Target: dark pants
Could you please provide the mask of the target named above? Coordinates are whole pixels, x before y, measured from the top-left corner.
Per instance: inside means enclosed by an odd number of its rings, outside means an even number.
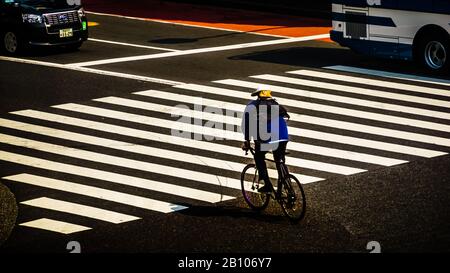
[[[268,144],[255,143],[255,153],[254,157],[256,166],[258,170],[260,180],[264,180],[265,183],[271,183],[268,175],[267,168],[265,160],[265,156],[268,151],[271,150],[273,153],[277,170],[278,172],[278,177],[282,176],[281,175],[281,166],[280,161],[285,161],[285,156],[287,141],[281,142],[275,144],[271,144],[272,148],[273,149],[266,149]],[[262,150],[261,145],[265,145]]]

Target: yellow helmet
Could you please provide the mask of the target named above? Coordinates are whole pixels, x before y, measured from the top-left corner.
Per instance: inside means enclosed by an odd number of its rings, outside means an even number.
[[[252,93],[251,96],[257,96],[261,98],[268,98],[272,97],[271,91],[269,87],[263,85],[259,85],[261,86],[258,86],[257,90]]]

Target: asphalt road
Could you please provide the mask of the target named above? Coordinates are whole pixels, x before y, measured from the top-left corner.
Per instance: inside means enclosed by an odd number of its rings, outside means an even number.
[[[450,243],[449,193],[450,187],[450,142],[449,79],[438,79],[405,62],[380,60],[358,55],[333,43],[318,40],[278,42],[287,38],[89,14],[89,20],[99,24],[90,28],[90,39],[79,51],[44,50],[17,57],[22,60],[32,60],[27,63],[4,59],[0,60],[0,89],[2,93],[0,125],[0,175],[20,203],[17,225],[10,238],[0,249],[5,253],[46,252],[66,253],[69,241],[78,241],[84,253],[120,252],[143,253],[272,253],[339,252],[366,253],[369,241],[378,241],[382,252],[448,252]],[[169,115],[175,105],[184,104],[192,108],[195,97],[220,101],[244,106],[251,89],[240,82],[213,82],[227,79],[273,84],[275,96],[297,116],[289,125],[300,134],[291,134],[289,167],[294,174],[301,174],[307,198],[307,215],[299,224],[290,224],[274,201],[264,213],[252,212],[244,202],[239,189],[240,166],[252,160],[241,153],[235,154],[240,144],[237,139],[226,140],[173,142],[170,126],[177,120]],[[51,219],[90,229],[67,234],[24,226],[38,219]],[[101,213],[97,211],[88,217],[75,204],[86,206],[118,213],[119,224],[97,219]],[[385,77],[326,68],[338,65],[383,71]],[[49,200],[69,201],[79,213],[70,213],[54,203],[52,209],[39,207],[38,200],[50,205]],[[387,72],[434,78],[424,82],[404,78],[392,79]],[[166,213],[145,206],[148,200],[164,201],[162,207],[177,211]],[[416,91],[392,86],[397,83],[418,87]],[[218,48],[255,42],[251,47]],[[319,72],[328,74],[293,74],[288,71]],[[239,92],[230,93],[209,87],[216,87]],[[159,90],[146,92],[149,96],[133,93],[147,90]],[[251,77],[264,74],[271,76],[264,79]],[[443,93],[427,93],[423,90],[437,90]],[[121,73],[101,75],[98,71]],[[371,89],[383,95],[369,94]],[[311,81],[295,82],[291,78]],[[358,77],[346,80],[340,76]],[[262,46],[263,41],[276,41]],[[116,59],[140,56],[136,59]]]

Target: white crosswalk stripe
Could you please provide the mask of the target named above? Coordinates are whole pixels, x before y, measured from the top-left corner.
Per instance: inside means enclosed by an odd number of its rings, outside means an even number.
[[[222,139],[242,140],[242,134],[237,132],[227,131],[215,128],[206,127],[199,125],[182,123],[168,120],[127,113],[123,112],[76,104],[65,104],[56,106],[55,107],[62,109],[86,113],[93,115],[98,115],[106,117],[120,119],[148,125],[157,124],[170,129],[177,128],[186,132],[211,136]],[[329,164],[323,163],[318,165],[314,162],[309,160],[295,159],[290,159],[299,166],[307,168],[312,166],[309,165],[314,165],[324,171],[330,171],[336,173],[346,174],[346,175],[365,171],[360,169],[350,168],[343,166]],[[184,112],[183,115],[188,115],[188,112]]]
[[[67,213],[74,214],[116,224],[132,221],[140,219],[140,218],[128,215],[107,210],[65,201],[58,200],[50,198],[43,197],[22,202],[20,203],[30,206],[37,207],[45,209],[54,210]]]
[[[276,81],[281,81],[287,83],[291,83],[304,86],[320,88],[337,91],[344,92],[352,94],[361,94],[369,97],[388,98],[399,101],[402,101],[416,103],[433,106],[446,108],[450,108],[450,102],[445,101],[441,100],[422,97],[402,94],[393,92],[389,92],[372,89],[357,87],[348,86],[348,85],[329,83],[325,82],[308,80],[296,78],[284,77],[274,77],[270,75],[263,75],[266,77],[256,76],[252,77],[259,78],[276,78]]]
[[[294,150],[303,151],[307,151],[310,153],[317,154],[363,162],[364,162],[386,166],[390,166],[405,163],[405,161],[379,156],[369,154],[359,153],[347,150],[336,149],[301,143],[290,142],[290,147]],[[137,92],[135,94],[173,101],[180,103],[188,101],[189,96],[177,94],[154,90]],[[202,99],[203,103],[211,107],[223,108],[223,109],[236,112],[242,115],[242,104],[226,103],[210,99]],[[225,119],[219,115],[222,119],[223,122],[239,126],[242,121],[238,118],[227,116]],[[212,120],[217,117],[210,113],[202,113],[202,118]],[[294,128],[290,133],[293,135],[303,136],[304,135]],[[338,122],[337,120],[332,122]]]
[[[409,114],[426,116],[436,118],[446,119],[450,119],[450,113],[429,110],[413,107],[404,106],[396,104],[384,103],[380,104],[379,102],[370,100],[365,100],[354,98],[334,95],[311,91],[307,90],[297,89],[297,93],[289,93],[294,94],[301,96],[325,100],[338,102],[372,108],[407,113]],[[305,81],[300,79],[290,77],[271,75],[257,75],[252,77],[254,78],[273,81],[294,84],[302,85]],[[420,97],[417,97],[416,103],[420,103]],[[342,91],[341,89],[338,91]]]
[[[307,168],[311,168],[319,170],[332,172],[340,174],[348,175],[365,171],[365,170],[336,165],[335,164],[319,163],[309,160],[302,160],[294,158],[290,159],[290,163],[295,166]],[[142,109],[152,109],[152,111],[159,111],[158,109],[153,108],[145,102],[141,102],[127,99],[112,97],[106,97],[108,98],[99,99],[99,101],[120,105],[125,105],[131,107],[136,107]],[[211,113],[201,114],[201,118],[215,121],[217,122],[226,123],[226,121],[223,117],[223,115],[213,114]],[[225,138],[236,140],[242,140],[242,133],[227,133]],[[209,130],[205,133],[217,137],[223,137],[223,130]],[[188,112],[183,112],[183,116],[192,118],[196,118],[196,113],[192,111],[186,111]],[[241,121],[237,121],[234,119],[235,123],[232,125],[239,125]],[[291,146],[295,146],[297,143],[291,141]],[[185,131],[190,131],[190,128],[186,128]],[[166,111],[160,111],[163,113],[167,113],[167,108]],[[180,126],[174,125],[172,128],[178,127]],[[194,129],[193,132],[200,132]],[[199,125],[200,129],[205,127],[200,126]],[[173,111],[173,109],[169,109]]]
[[[415,158],[430,158],[446,154],[450,145],[450,124],[441,121],[450,119],[448,92],[445,82],[403,77],[401,82],[393,82],[381,74],[364,70],[344,71],[343,67],[334,67],[348,74],[334,74],[332,69],[322,70],[298,70],[276,75],[268,74],[249,76],[250,80],[225,79],[208,84],[182,84],[162,90],[149,90],[136,92],[125,97],[106,97],[95,99],[90,103],[54,105],[47,110],[20,110],[0,119],[0,145],[0,160],[32,168],[3,178],[12,183],[37,187],[44,192],[39,198],[20,200],[20,205],[56,212],[88,219],[116,224],[139,220],[145,216],[118,212],[101,203],[97,206],[70,199],[63,195],[59,198],[44,196],[46,190],[103,200],[140,209],[150,213],[169,213],[187,209],[190,203],[201,202],[213,203],[231,200],[240,196],[240,172],[251,159],[235,144],[244,138],[239,130],[243,108],[250,99],[249,92],[260,84],[269,82],[280,103],[290,108],[291,122],[289,132],[293,138],[288,145],[288,149],[295,152],[285,158],[292,172],[303,183],[311,183],[325,180],[329,177],[360,173],[368,170],[404,164]],[[19,225],[66,234],[88,230],[93,228],[63,219],[42,218]],[[277,178],[277,171],[270,164],[268,173],[273,179]],[[302,113],[302,109],[327,115],[313,115]],[[188,134],[189,138],[174,134],[178,130]],[[140,189],[140,194],[127,193],[132,189]],[[322,103],[303,101],[302,98],[318,100]],[[422,82],[433,83],[433,87],[421,86]],[[363,72],[372,72],[370,79],[366,79]],[[355,87],[354,83],[375,88]],[[340,83],[324,82],[326,78]],[[221,126],[205,126],[204,122]],[[93,181],[103,182],[92,187]],[[389,102],[373,101],[380,98]],[[329,118],[331,113],[337,117]]]
[[[402,117],[365,111],[351,109],[347,108],[323,105],[324,104],[310,103],[291,99],[279,98],[280,103],[294,107],[308,109],[353,117],[359,117],[376,121],[386,122],[395,124],[440,131],[445,132],[450,132],[450,125]],[[237,80],[222,80],[217,82],[219,83],[255,89],[262,83]],[[284,87],[277,85],[269,85],[267,86],[278,92],[295,93],[297,89]]]
[[[76,126],[129,136],[166,143],[209,151],[215,151],[226,154],[244,157],[242,150],[240,148],[208,142],[162,134],[120,126],[85,120],[38,111],[32,110],[25,110],[14,113],[18,115]],[[1,120],[0,126],[22,130],[23,127],[28,128],[35,133],[56,137],[61,137],[64,133],[68,139],[75,139],[78,141],[88,138],[92,139],[92,136],[81,135],[43,127],[34,125],[20,123],[8,120]],[[243,169],[244,165],[238,163],[207,158],[196,155],[196,156],[183,153],[184,157],[188,156],[192,159],[191,163],[197,162],[219,168],[224,168],[228,170],[239,171]],[[149,151],[156,152],[157,148],[145,146],[124,144],[119,146],[115,141],[116,145],[106,145],[110,148],[126,150],[131,152],[142,153]],[[302,180],[303,183],[310,183],[323,180],[320,178],[304,175],[298,175]],[[168,158],[177,159],[176,153],[165,149],[163,154],[155,154],[155,156],[162,157],[169,155],[173,155]],[[269,168],[269,175],[272,177],[277,177],[277,173]],[[101,144],[111,143],[111,140],[106,140]],[[127,120],[133,122],[139,122],[134,119]]]
[[[381,145],[384,143],[362,139],[345,137],[334,134],[327,134],[320,132],[316,132],[312,130],[300,129],[294,127],[290,129],[290,134],[293,135],[315,138],[315,136],[319,139],[333,142],[350,143],[364,147],[370,147],[395,152],[428,157],[433,157],[445,154],[443,153],[425,149],[421,149],[410,147],[404,147],[400,145]],[[405,161],[384,157],[361,153],[357,153],[350,151],[343,151],[335,149],[327,151],[324,147],[299,143],[289,144],[296,146],[295,150],[312,152],[324,155],[386,166],[390,166],[405,163]],[[355,130],[359,132],[367,132],[376,133],[380,130],[378,134],[385,135],[399,135],[394,133],[389,129],[380,128],[353,123],[310,116],[291,113],[291,120],[307,123],[348,130]],[[188,96],[153,90],[148,91],[136,92],[135,94],[163,99],[174,101],[179,103],[187,101],[190,97]],[[242,104],[226,103],[217,100],[207,99],[202,99],[202,103],[212,107],[217,107],[236,112],[242,114]],[[220,89],[197,85],[178,86],[192,91],[216,90],[217,92],[224,91],[229,91],[232,93],[238,93],[235,91]],[[236,125],[240,125],[240,119],[227,116],[224,122]],[[411,134],[407,134],[406,139],[417,139]],[[424,137],[425,142],[429,141],[429,136]],[[211,115],[208,115],[208,119],[211,119]]]
[[[335,120],[328,119],[311,116],[297,114],[293,113],[290,120],[306,123],[323,126],[373,134],[408,140],[412,140],[427,143],[448,146],[450,145],[449,139],[385,128]],[[336,134],[326,133],[305,129],[301,129],[300,135],[305,137],[325,140],[333,142],[346,143],[377,149],[381,149],[393,152],[413,155],[418,156],[433,157],[445,154],[444,153],[432,150],[406,146],[352,137],[348,137]],[[200,85],[189,84],[187,85],[179,85],[175,87],[192,91],[212,93],[219,93],[225,96],[244,98],[248,98],[248,93],[221,88],[204,86]],[[324,111],[328,112],[328,106],[324,105],[319,105],[309,108],[310,103],[279,98],[278,101],[283,105],[319,111]],[[368,117],[359,111],[355,117]],[[290,128],[290,134],[295,134],[296,127]],[[335,113],[340,114],[339,109]],[[151,96],[152,91],[147,95]],[[232,105],[227,102],[227,106]]]
[[[441,79],[437,78],[433,78],[407,74],[390,72],[371,69],[368,69],[348,66],[338,65],[333,66],[324,67],[324,68],[339,71],[347,72],[356,73],[364,75],[375,76],[389,78],[404,80],[420,82],[433,84],[437,84],[446,86],[450,86],[450,80]],[[450,94],[442,94],[445,96],[450,96]]]
[[[329,79],[354,83],[358,83],[366,85],[381,87],[385,87],[395,89],[415,92],[419,93],[435,95],[442,96],[450,96],[450,94],[446,94],[442,89],[419,86],[411,84],[400,83],[381,80],[370,79],[361,77],[351,76],[339,74],[335,74],[327,72],[307,70],[299,70],[295,71],[290,71],[286,73],[292,74],[306,76],[316,77],[324,79]],[[439,82],[432,82],[436,84],[442,84]],[[446,84],[450,86],[450,81]]]
[[[144,197],[128,194],[80,184],[29,174],[20,174],[18,175],[4,177],[4,179],[31,185],[73,193],[110,201],[149,210],[164,213],[168,213],[185,209],[188,208],[183,206],[169,203]],[[52,170],[65,172],[74,174],[84,170],[67,164],[55,163],[50,161],[37,159],[35,158],[7,153],[0,151],[0,159],[7,161],[16,162],[30,166],[45,168]],[[64,166],[66,170],[61,170]],[[73,167],[73,172],[69,169]]]
[[[193,180],[196,179],[199,181],[225,187],[229,187],[237,189],[241,188],[240,183],[237,179],[233,179],[177,168],[114,156],[61,146],[61,145],[50,144],[43,142],[0,134],[0,142],[12,145],[19,146],[55,154],[61,153],[66,156],[86,160],[139,170],[147,170],[151,172],[161,172],[181,179],[185,178]],[[164,192],[170,192],[185,197],[192,198],[208,202],[216,202],[230,200],[232,197],[201,191],[191,188],[178,186],[171,184],[148,180],[135,177],[109,173],[110,180],[119,184],[129,185],[141,188],[146,189]],[[91,177],[95,177],[93,172]]]
[[[90,230],[91,228],[83,226],[55,220],[44,218],[36,220],[20,224],[20,226],[24,226],[29,227],[46,230],[49,231],[56,232],[64,234],[69,234],[83,231]]]

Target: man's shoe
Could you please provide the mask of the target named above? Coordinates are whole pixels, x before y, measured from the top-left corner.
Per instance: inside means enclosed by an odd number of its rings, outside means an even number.
[[[261,193],[268,193],[272,192],[273,188],[270,184],[265,184],[264,186],[258,189],[258,192]]]

